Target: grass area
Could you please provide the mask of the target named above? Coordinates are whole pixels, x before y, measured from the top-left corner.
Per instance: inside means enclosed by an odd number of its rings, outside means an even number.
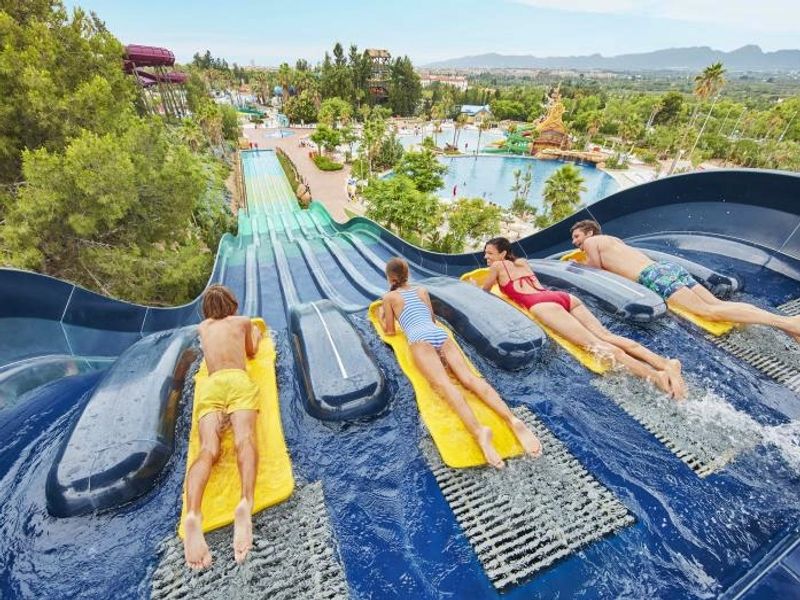
[[[343,169],[343,163],[338,163],[323,155],[315,155],[313,159],[314,163],[320,170],[327,171],[337,171]]]
[[[276,152],[278,159],[291,186],[293,191],[296,191],[300,183],[298,179],[297,171],[294,165],[287,155],[282,150],[278,149]]]

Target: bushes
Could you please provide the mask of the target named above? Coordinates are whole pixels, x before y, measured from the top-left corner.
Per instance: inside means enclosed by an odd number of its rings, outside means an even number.
[[[337,171],[343,169],[343,164],[335,162],[326,156],[322,155],[315,155],[313,158],[314,163],[320,170],[327,171]]]
[[[623,170],[628,168],[628,164],[627,160],[623,158],[620,154],[616,154],[605,161],[605,167],[609,169]]]
[[[368,179],[369,175],[368,162],[363,158],[357,158],[352,162],[352,166],[351,171],[352,175],[358,179]]]
[[[648,150],[639,150],[638,153],[639,157],[645,164],[650,165],[655,165],[657,162],[657,158],[656,153]]]
[[[294,165],[290,159],[282,149],[278,148],[276,152],[277,157],[290,184],[292,189],[296,191],[299,185],[299,181],[296,169]]]

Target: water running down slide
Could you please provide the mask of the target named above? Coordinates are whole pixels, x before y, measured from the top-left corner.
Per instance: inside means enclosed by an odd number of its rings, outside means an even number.
[[[643,327],[604,316],[606,325],[659,351],[683,359],[687,374],[703,384],[708,396],[686,403],[691,419],[716,419],[733,435],[754,431],[771,443],[740,456],[722,472],[702,480],[591,383],[594,377],[561,351],[551,352],[523,371],[508,372],[495,366],[469,343],[461,344],[474,363],[511,403],[529,407],[581,463],[635,515],[637,524],[590,546],[505,592],[502,598],[585,594],[587,589],[604,598],[623,595],[689,598],[745,592],[755,599],[770,591],[795,592],[785,580],[796,558],[799,478],[784,451],[792,423],[800,418],[798,396],[664,317]],[[454,277],[483,265],[479,255],[445,256],[419,251],[363,218],[335,224],[320,205],[312,205],[306,228],[285,226],[296,204],[271,152],[248,152],[243,161],[249,200],[257,190],[275,205],[240,215],[239,235],[222,239],[212,279],[227,284],[276,330],[278,384],[287,442],[298,480],[323,481],[330,518],[352,595],[432,598],[444,595],[481,598],[498,598],[421,456],[416,440],[423,439],[409,384],[360,311],[346,317],[331,304],[327,305],[373,354],[392,394],[391,406],[379,417],[338,429],[322,426],[305,411],[302,377],[293,358],[297,331],[287,326],[287,307],[325,300],[292,236],[309,245],[336,291],[353,304],[371,299],[349,276],[328,243],[336,245],[371,286],[385,287],[378,263],[397,253],[409,258],[415,278],[432,273]],[[151,491],[121,509],[64,520],[49,517],[43,492],[47,475],[101,376],[72,375],[14,394],[14,407],[0,414],[0,518],[0,593],[9,598],[128,595],[137,588],[146,596],[158,541],[172,534],[177,519],[188,432],[184,404],[175,423],[175,456]],[[800,216],[793,201],[800,188],[798,176],[756,172],[722,172],[673,177],[616,194],[570,219],[519,243],[519,254],[539,260],[568,249],[568,228],[577,218],[598,218],[609,233],[637,240],[654,250],[679,255],[744,281],[748,300],[775,306],[800,296]],[[174,309],[148,309],[110,300],[45,277],[6,270],[0,272],[0,334],[0,361],[17,372],[47,355],[91,356],[110,361],[147,334],[198,322],[197,302]],[[323,321],[311,305],[304,317],[310,331],[319,331]],[[117,414],[109,414],[101,426],[112,426]],[[596,309],[603,300],[581,296]]]

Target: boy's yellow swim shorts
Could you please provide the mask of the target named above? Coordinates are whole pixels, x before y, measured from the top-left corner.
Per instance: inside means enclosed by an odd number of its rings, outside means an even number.
[[[198,421],[211,412],[221,411],[227,415],[239,410],[258,410],[258,388],[245,371],[240,369],[222,369],[197,382],[196,397],[198,404]]]

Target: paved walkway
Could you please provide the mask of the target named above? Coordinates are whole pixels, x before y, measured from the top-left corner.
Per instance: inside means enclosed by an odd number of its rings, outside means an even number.
[[[313,199],[322,203],[327,209],[334,219],[340,222],[345,222],[349,218],[344,210],[345,206],[356,212],[350,203],[346,190],[346,184],[351,168],[347,165],[340,171],[327,172],[319,170],[308,155],[315,147],[314,143],[306,147],[299,147],[300,140],[313,133],[314,129],[299,129],[291,128],[295,135],[283,138],[269,136],[276,130],[246,128],[243,133],[249,141],[258,143],[259,148],[267,149],[279,147],[287,153],[296,166],[299,172],[307,181],[311,189]]]

